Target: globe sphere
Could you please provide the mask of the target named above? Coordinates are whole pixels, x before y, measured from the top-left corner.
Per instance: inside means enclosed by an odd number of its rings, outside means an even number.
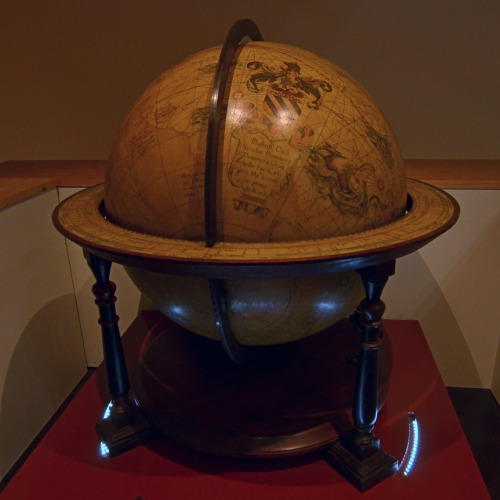
[[[397,141],[386,119],[373,99],[362,86],[338,66],[308,51],[281,44],[253,41],[241,45],[232,66],[224,100],[224,115],[221,125],[217,170],[216,233],[220,242],[256,242],[271,246],[273,242],[314,240],[357,233],[391,223],[404,215],[407,195],[403,161]],[[124,120],[114,142],[105,176],[105,213],[113,223],[133,231],[170,238],[203,242],[205,235],[205,164],[208,121],[214,79],[221,48],[216,47],[195,54],[161,74],[140,96]],[[237,339],[244,344],[274,344],[298,339],[323,329],[347,314],[357,305],[363,293],[359,278],[354,271],[329,275],[297,278],[225,280],[229,321]],[[129,273],[135,283],[166,315],[192,331],[218,339],[207,280],[200,277],[179,277],[130,268]]]

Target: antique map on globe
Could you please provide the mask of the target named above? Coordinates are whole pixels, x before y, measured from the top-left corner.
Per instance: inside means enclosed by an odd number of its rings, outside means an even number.
[[[113,145],[106,170],[105,183],[67,200],[55,215],[56,224],[70,238],[88,247],[112,252],[114,258],[124,257],[128,274],[140,290],[168,317],[192,332],[219,340],[208,278],[222,278],[228,323],[238,342],[248,345],[266,345],[292,341],[317,333],[353,311],[363,296],[363,286],[355,270],[355,259],[393,251],[392,256],[403,255],[441,233],[456,220],[457,209],[447,195],[427,185],[406,179],[399,145],[385,117],[366,90],[337,66],[303,49],[273,43],[250,42],[240,46],[229,71],[220,124],[216,169],[216,245],[205,245],[205,184],[208,128],[214,84],[221,47],[201,51],[164,72],[141,95],[124,120]],[[326,270],[321,263],[341,263]]]
[[[234,61],[224,103],[225,120],[218,165],[217,233],[220,241],[241,242],[279,242],[317,239],[355,233],[387,224],[401,217],[406,208],[406,183],[402,157],[394,134],[377,105],[362,87],[337,66],[305,50],[273,43],[249,42],[242,46]],[[149,234],[184,240],[204,240],[204,210],[205,158],[210,101],[220,48],[216,47],[196,54],[163,73],[151,84],[137,101],[124,121],[113,146],[106,175],[105,190],[106,214],[118,226]]]
[[[328,463],[340,464],[358,484],[369,487],[393,472],[397,461],[378,448],[378,440],[371,431],[387,388],[384,370],[377,367],[384,303],[379,298],[387,278],[395,272],[395,260],[422,247],[454,224],[460,210],[452,197],[430,185],[407,179],[398,143],[384,115],[365,89],[336,65],[303,49],[259,41],[240,43],[243,38],[263,39],[256,25],[249,19],[236,22],[222,46],[199,52],[164,72],[138,98],[118,130],[106,169],[105,182],[62,201],[53,213],[53,221],[60,232],[83,247],[96,280],[93,290],[100,313],[110,389],[115,383],[120,351],[113,283],[108,280],[111,262],[121,263],[136,286],[174,325],[150,329],[141,347],[133,388],[135,402],[164,434],[197,449],[232,456],[275,457],[310,452],[338,441],[346,421],[344,409],[352,403],[355,428],[351,445],[328,449]],[[108,428],[116,448],[129,437],[124,426]],[[346,328],[347,321],[331,326],[350,315],[354,326]]]

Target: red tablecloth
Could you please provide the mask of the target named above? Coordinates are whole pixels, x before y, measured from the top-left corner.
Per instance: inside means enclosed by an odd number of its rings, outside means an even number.
[[[229,499],[233,500],[256,499],[305,499],[350,498],[441,499],[485,499],[490,498],[418,322],[387,320],[384,331],[391,337],[394,362],[389,396],[379,416],[375,430],[384,449],[399,460],[403,459],[408,437],[408,412],[415,411],[420,431],[420,444],[415,465],[408,477],[398,476],[389,478],[362,495],[315,454],[278,460],[241,460],[217,457],[194,451],[165,439],[156,440],[111,459],[100,458],[98,441],[93,424],[102,417],[105,395],[99,373],[92,376],[4,490],[1,500],[58,499],[72,500],[111,499],[135,499],[139,497],[145,500],[182,499]],[[145,331],[158,319],[157,313],[141,313],[125,337],[134,329]]]

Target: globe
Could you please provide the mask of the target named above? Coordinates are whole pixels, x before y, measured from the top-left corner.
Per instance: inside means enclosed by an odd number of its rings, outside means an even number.
[[[308,51],[283,44],[251,41],[241,45],[233,61],[224,96],[217,164],[216,233],[220,242],[260,243],[264,247],[280,242],[320,241],[325,238],[356,234],[393,223],[405,214],[407,195],[405,172],[401,153],[392,129],[374,100],[362,86],[338,66]],[[205,236],[205,166],[211,97],[221,47],[214,47],[191,56],[167,70],[152,82],[137,100],[124,120],[114,142],[105,174],[104,197],[106,216],[113,224],[134,232],[175,240],[186,240],[203,243]],[[361,281],[355,272],[284,278],[224,279],[229,324],[237,340],[246,345],[278,344],[299,339],[322,330],[353,310],[363,295]],[[201,276],[176,276],[128,266],[127,271],[139,289],[167,316],[195,333],[214,339],[219,339],[208,282]]]
[[[194,448],[223,455],[262,458],[304,454],[339,442],[340,450],[328,447],[328,456],[344,470],[352,467],[351,451],[360,447],[371,452],[351,474],[369,487],[393,472],[397,461],[379,449],[371,428],[387,392],[390,367],[390,343],[378,354],[383,304],[379,295],[398,258],[415,251],[451,227],[458,218],[458,205],[449,195],[431,186],[406,178],[398,143],[382,112],[362,86],[337,66],[309,52],[286,45],[260,42],[262,36],[252,20],[241,20],[232,27],[223,45],[197,53],[164,72],[142,93],[122,123],[111,151],[104,182],[62,201],[53,213],[53,221],[60,232],[83,247],[96,281],[93,290],[99,310],[112,406],[113,416],[98,423],[98,434],[118,452],[136,442],[135,437],[149,431],[127,403],[128,381],[114,306],[114,285],[108,281],[111,262],[123,264],[140,290],[175,324],[165,318],[151,327],[141,348],[133,382],[134,399],[151,422],[166,435]],[[355,431],[345,447],[338,438],[351,406]],[[358,307],[351,321],[338,321]],[[358,354],[356,366],[348,361]],[[241,44],[242,36],[253,40]],[[359,329],[364,343],[359,346]]]

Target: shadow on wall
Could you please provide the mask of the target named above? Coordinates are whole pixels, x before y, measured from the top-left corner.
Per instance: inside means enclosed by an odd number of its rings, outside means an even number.
[[[439,245],[426,247],[421,253],[438,283],[453,311],[463,337],[473,358],[481,383],[477,385],[467,372],[462,371],[461,358],[457,358],[458,364],[447,367],[445,379],[448,385],[462,385],[466,387],[492,387],[498,346],[500,335],[500,311],[498,300],[500,293],[500,273],[498,273],[498,256],[500,252],[500,200],[498,191],[479,192],[466,191],[454,193],[463,208],[462,215],[455,227],[441,238]],[[439,315],[434,315],[427,320],[435,336],[439,335]],[[454,360],[455,345],[448,346],[450,360]],[[426,308],[423,313],[430,315]]]
[[[74,332],[79,328],[75,321],[75,300],[72,294],[61,296],[47,304],[34,315],[22,333],[12,355],[3,384],[3,392],[0,410],[0,478],[4,476],[47,422],[74,387],[86,373],[86,363],[80,337],[76,338]]]
[[[500,399],[500,310],[498,298],[500,294],[500,273],[498,269],[498,257],[500,253],[500,200],[498,191],[491,191],[485,204],[475,203],[479,208],[474,213],[475,219],[470,221],[463,233],[470,234],[470,227],[476,226],[480,228],[472,239],[472,245],[464,250],[460,260],[454,266],[455,272],[451,272],[447,279],[447,289],[462,326],[465,331],[483,382],[482,387],[491,387],[496,397]],[[467,206],[471,205],[470,200]]]
[[[428,343],[445,384],[451,386],[463,386],[482,387],[480,376],[460,325],[441,288],[420,253],[416,252],[397,261],[396,268],[396,273],[389,281],[382,297],[387,306],[385,317],[395,319],[415,319],[420,322]]]

